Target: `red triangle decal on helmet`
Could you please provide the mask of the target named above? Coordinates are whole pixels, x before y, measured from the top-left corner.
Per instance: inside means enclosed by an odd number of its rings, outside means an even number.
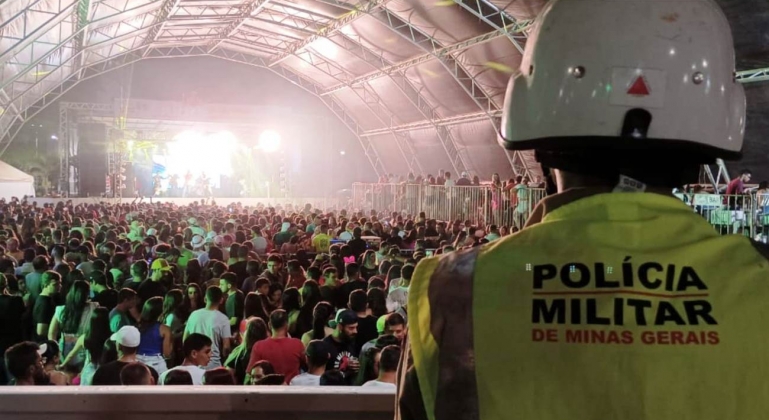
[[[649,96],[651,93],[648,85],[646,81],[643,76],[638,76],[631,86],[627,92],[628,95],[639,96]]]

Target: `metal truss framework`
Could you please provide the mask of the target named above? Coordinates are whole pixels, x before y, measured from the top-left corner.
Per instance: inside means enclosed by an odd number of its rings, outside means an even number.
[[[0,156],[27,120],[79,82],[144,58],[153,58],[206,55],[266,68],[319,97],[357,137],[377,174],[385,173],[385,167],[368,138],[385,134],[394,136],[410,170],[421,171],[421,166],[413,151],[409,131],[434,128],[456,172],[466,167],[462,152],[448,127],[472,121],[488,121],[497,129],[500,115],[499,107],[473,76],[452,54],[504,35],[521,52],[531,21],[518,21],[486,0],[452,0],[457,4],[496,30],[456,44],[445,46],[387,8],[384,0],[376,0],[354,7],[336,0],[318,0],[350,11],[336,19],[273,0],[250,0],[246,2],[189,2],[181,0],[149,1],[129,7],[129,1],[77,0],[55,0],[58,6],[51,10],[50,1],[30,0],[28,6],[0,25],[0,40],[12,45],[0,55],[0,64],[20,68],[0,75]],[[479,107],[480,113],[442,119],[405,74],[406,68],[436,59]],[[424,51],[422,55],[397,63],[387,62],[382,56],[366,48],[364,42],[355,35],[341,33],[340,29],[359,17],[368,15]],[[403,124],[368,82],[380,77],[388,77],[418,110],[425,120]],[[378,70],[358,77],[313,50],[311,43],[325,37]],[[364,131],[342,104],[331,95],[343,89],[351,89],[385,127]],[[339,84],[326,89],[276,62],[294,54],[301,60],[337,80]],[[534,167],[533,156],[516,151],[509,159],[515,173],[526,174]],[[769,68],[736,73],[737,80],[746,83],[769,80]],[[249,25],[250,21],[265,22],[291,31],[282,33]],[[2,29],[14,22],[22,25],[22,35],[14,38]],[[220,47],[226,44],[272,57],[268,58]],[[43,23],[33,28],[26,25],[33,16]],[[87,21],[90,10],[99,18]]]
[[[769,81],[769,68],[763,68],[761,69],[752,70],[746,71],[741,71],[736,73],[736,80],[742,83],[749,83],[762,82]]]
[[[333,34],[337,31],[360,17],[369,13],[383,6],[387,0],[364,0],[365,2],[362,6],[358,5],[340,18],[335,20],[317,31],[317,32],[302,40],[289,45],[282,51],[271,58],[269,65],[271,67],[277,64],[306,47],[315,41],[322,37],[327,37]],[[349,4],[335,4],[335,5],[349,10]]]

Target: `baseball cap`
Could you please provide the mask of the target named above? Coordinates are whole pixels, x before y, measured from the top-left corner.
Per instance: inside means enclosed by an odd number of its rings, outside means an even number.
[[[154,228],[150,228],[146,231],[146,235],[149,236],[155,236],[157,234],[157,230]]]
[[[48,340],[43,343],[39,344],[39,348],[38,353],[44,358],[50,360],[59,353],[59,346],[57,342],[52,340]]]
[[[378,318],[376,325],[377,331],[380,335],[384,333],[386,328],[386,320],[387,322],[388,315],[382,315],[382,316]]]
[[[158,258],[152,262],[151,268],[152,270],[167,271],[171,271],[172,269],[171,265],[166,260],[162,258]]]
[[[109,338],[111,341],[115,341],[116,343],[125,347],[134,348],[138,347],[140,345],[141,337],[139,330],[133,326],[124,326]]]
[[[337,325],[341,325],[345,326],[358,323],[358,318],[356,313],[351,310],[347,309],[340,309],[337,313],[334,320],[328,322],[328,326],[336,329]]]

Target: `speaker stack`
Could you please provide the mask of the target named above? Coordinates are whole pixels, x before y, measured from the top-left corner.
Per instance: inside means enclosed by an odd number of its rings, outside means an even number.
[[[108,162],[108,127],[104,124],[92,124],[78,124],[77,168],[78,170],[78,195],[82,197],[102,196],[107,191]]]

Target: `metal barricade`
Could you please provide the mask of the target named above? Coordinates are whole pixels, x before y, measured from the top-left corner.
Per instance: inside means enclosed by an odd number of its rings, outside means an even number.
[[[755,197],[748,194],[742,195],[696,194],[678,194],[677,196],[690,206],[695,212],[705,218],[720,234],[741,234],[752,238],[760,233],[758,227],[764,225],[763,209],[759,209]]]
[[[387,213],[396,212],[416,216],[423,211],[426,217],[441,220],[469,220],[473,223],[487,225],[493,224],[510,227],[515,226],[521,228],[538,202],[546,195],[544,189],[532,188],[521,185],[507,190],[489,185],[475,186],[447,186],[416,184],[375,184],[357,183],[353,185],[352,203],[355,208],[367,212],[373,209]]]

